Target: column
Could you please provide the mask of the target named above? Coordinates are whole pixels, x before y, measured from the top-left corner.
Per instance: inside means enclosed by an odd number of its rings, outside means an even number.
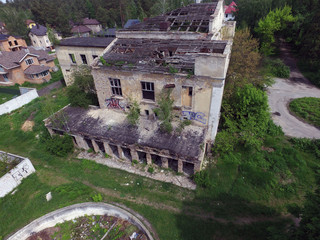
[[[136,160],[139,161],[139,157],[137,152],[134,148],[130,148],[130,152],[131,154],[132,160]]]
[[[199,172],[201,169],[201,162],[198,162],[194,164],[194,173]]]
[[[183,171],[183,161],[182,160],[178,160],[178,173],[182,173]]]
[[[123,151],[120,145],[117,145],[118,152],[120,160],[121,159],[125,159]]]
[[[99,147],[95,141],[95,140],[92,139],[92,141],[91,139],[94,150],[96,153],[100,152],[100,151]]]
[[[89,147],[83,137],[79,136],[75,136],[75,137],[78,147],[86,150],[89,150]]]
[[[162,164],[162,168],[168,168],[168,158],[164,157],[161,157]]]
[[[53,130],[52,129],[47,127],[47,129],[51,136],[55,135],[54,134]]]
[[[146,153],[146,155],[147,165],[151,165],[152,164],[152,160],[151,155],[150,153]]]
[[[112,150],[107,142],[103,142],[104,147],[106,154],[110,155],[108,156],[113,156],[113,154]]]

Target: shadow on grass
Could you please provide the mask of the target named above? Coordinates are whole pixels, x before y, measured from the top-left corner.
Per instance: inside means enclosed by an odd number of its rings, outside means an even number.
[[[260,239],[286,239],[286,231],[292,222],[288,219],[281,217],[279,213],[275,210],[260,204],[251,203],[239,197],[226,194],[221,194],[216,197],[198,197],[190,202],[185,202],[182,210],[182,214],[177,215],[177,227],[180,232],[180,239],[188,240],[215,239]]]

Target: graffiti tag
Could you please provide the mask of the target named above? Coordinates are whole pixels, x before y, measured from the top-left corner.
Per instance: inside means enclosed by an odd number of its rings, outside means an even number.
[[[12,175],[12,176],[18,183],[23,177],[23,175],[18,171],[13,174]]]
[[[107,108],[112,109],[118,109],[125,110],[124,106],[122,106],[119,99],[111,98],[110,99],[106,99]]]
[[[200,122],[204,124],[206,124],[206,121],[205,114],[200,112],[183,111],[182,111],[182,117],[187,119],[190,120],[194,120]]]

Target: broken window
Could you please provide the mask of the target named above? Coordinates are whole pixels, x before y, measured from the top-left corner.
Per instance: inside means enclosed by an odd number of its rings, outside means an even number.
[[[121,86],[120,79],[117,79],[109,78],[110,83],[112,92],[114,96],[115,95],[122,96],[122,91]]]
[[[142,97],[145,99],[153,100],[153,101],[155,100],[154,87],[154,83],[150,82],[141,82],[142,92]]]
[[[186,107],[192,107],[192,99],[193,91],[193,87],[190,87],[182,86],[182,95],[181,93],[182,99],[182,105]]]
[[[87,60],[85,55],[81,54],[80,56],[82,60],[83,64],[87,64]]]
[[[76,62],[74,54],[69,54],[70,59],[72,63],[76,64]]]
[[[98,57],[98,55],[92,55],[93,60],[94,59]]]
[[[18,45],[17,40],[14,40],[15,45]]]

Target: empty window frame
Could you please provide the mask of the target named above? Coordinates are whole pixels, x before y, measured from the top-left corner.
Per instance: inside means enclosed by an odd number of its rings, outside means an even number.
[[[76,62],[74,54],[69,54],[70,59],[72,63],[76,64]]]
[[[93,60],[94,59],[98,57],[98,55],[92,55]]]
[[[8,41],[10,47],[11,45],[12,47],[12,42],[10,41]]]
[[[122,91],[121,86],[120,79],[117,79],[109,78],[110,83],[112,92],[113,96],[114,95],[122,96]]]
[[[182,105],[186,107],[192,107],[192,99],[193,91],[193,87],[182,86],[182,95],[181,93],[182,99]]]
[[[25,63],[28,65],[30,65],[34,63],[33,59],[31,58],[27,59],[26,58]]]
[[[82,60],[83,65],[84,64],[88,64],[87,63],[86,55],[80,54],[80,56]]]
[[[14,40],[15,45],[18,45],[17,40]]]
[[[143,99],[155,100],[154,87],[154,83],[150,82],[141,82],[142,94]]]

